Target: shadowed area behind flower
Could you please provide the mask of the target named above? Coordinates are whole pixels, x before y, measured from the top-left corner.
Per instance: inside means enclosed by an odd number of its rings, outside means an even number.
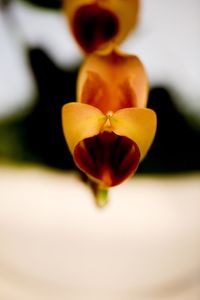
[[[22,0],[24,1],[32,3],[32,4],[40,6],[44,8],[59,9],[61,8],[62,0],[53,0],[49,1],[45,0]],[[13,0],[6,0],[8,1],[12,1]],[[7,1],[5,0],[3,0],[5,1]]]
[[[70,169],[74,168],[73,160],[69,152],[66,151],[67,148],[62,131],[61,120],[61,107],[67,102],[75,101],[75,84],[77,76],[77,69],[73,70],[61,70],[56,67],[43,51],[37,49],[29,51],[29,54],[32,67],[37,83],[39,91],[39,98],[33,110],[27,115],[15,120],[8,120],[0,124],[0,160],[10,160],[14,162],[33,163],[39,163],[60,169]],[[200,170],[200,147],[199,143],[200,131],[189,125],[191,124],[177,110],[168,92],[162,88],[156,88],[150,91],[148,106],[156,112],[158,120],[158,127],[156,136],[153,144],[147,156],[138,168],[138,172],[143,173],[154,173],[177,172],[191,171]]]

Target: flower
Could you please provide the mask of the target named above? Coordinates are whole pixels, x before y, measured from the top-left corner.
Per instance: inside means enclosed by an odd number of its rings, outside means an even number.
[[[72,32],[77,41],[79,45],[86,53],[90,53],[107,45],[108,42],[113,41],[118,45],[136,25],[138,17],[139,7],[139,0],[129,0],[124,3],[124,0],[76,0],[64,0],[64,13],[67,15]]]
[[[64,135],[70,150],[78,167],[102,187],[110,187],[121,183],[130,176],[135,173],[139,163],[145,156],[154,138],[156,127],[156,116],[153,110],[145,108],[147,100],[148,83],[146,74],[142,64],[136,56],[123,54],[116,50],[103,53],[97,53],[90,56],[88,58],[80,71],[77,88],[77,94],[78,102],[65,104],[62,111],[62,120]]]

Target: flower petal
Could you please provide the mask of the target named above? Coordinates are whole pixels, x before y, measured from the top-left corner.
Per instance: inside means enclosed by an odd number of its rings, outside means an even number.
[[[138,166],[140,158],[140,152],[137,145],[130,139],[126,137],[117,135],[112,132],[104,132],[90,138],[85,139],[79,143],[77,145],[74,150],[74,158],[76,163],[78,167],[95,181],[99,183],[103,187],[107,187],[114,186],[119,184],[133,174],[136,170]]]
[[[136,143],[139,148],[141,156],[141,160],[143,159],[151,145],[155,136],[157,120],[155,112],[153,110],[145,108],[129,108],[125,109],[122,109],[116,112],[110,119],[112,129],[116,134],[121,136],[125,136],[129,138]]]
[[[106,114],[109,111],[116,111],[123,108],[130,107],[145,107],[147,102],[148,88],[148,81],[146,73],[142,63],[137,57],[137,56],[125,54],[116,49],[111,48],[107,51],[91,55],[87,58],[79,73],[77,88],[77,97],[79,102],[87,103],[98,108]]]
[[[73,155],[75,146],[84,139],[91,137],[98,134],[106,120],[106,116],[102,112],[96,108],[86,104],[78,103],[68,103],[63,106],[62,111],[62,123],[64,135],[70,150]]]
[[[119,44],[135,26],[137,22],[139,9],[139,0],[131,0],[124,2],[124,0],[108,0],[104,1],[88,0],[64,0],[64,11],[67,16],[68,17],[71,29],[77,41],[80,46],[86,53],[90,53],[96,50],[106,46],[109,42],[114,40],[115,43]]]

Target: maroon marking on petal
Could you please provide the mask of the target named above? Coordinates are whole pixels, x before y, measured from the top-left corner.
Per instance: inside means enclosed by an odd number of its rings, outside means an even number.
[[[120,109],[125,108],[132,107],[136,106],[136,97],[133,88],[132,88],[128,79],[126,79],[120,84],[119,84],[116,89],[114,85],[112,88],[112,82],[108,85],[99,74],[88,70],[88,76],[83,86],[83,90],[81,96],[81,102],[94,106],[101,110],[105,115],[110,111],[114,112]]]
[[[81,6],[76,12],[73,19],[73,25],[72,29],[75,36],[78,42],[83,49],[88,53],[92,52],[96,50],[103,44],[115,37],[118,32],[118,28],[119,26],[117,17],[110,11],[100,7],[96,3],[83,6]]]
[[[135,93],[132,87],[131,86],[130,81],[127,79],[126,79],[119,85],[120,95],[121,108],[136,107],[137,105],[137,101]]]
[[[136,170],[138,166],[140,157],[140,152],[138,146],[132,141],[128,138],[123,136],[119,136],[111,132],[104,132],[96,136],[86,139],[81,142],[75,147],[74,156],[75,161],[78,167],[88,175],[102,182],[106,187],[114,186],[119,184],[133,174]]]
[[[85,82],[84,84],[82,93],[81,98],[81,102],[84,103],[94,106],[101,110],[103,113],[107,114],[108,111],[114,111],[113,109],[113,105],[114,103],[110,101],[111,98],[108,86],[106,83],[99,74],[90,71],[89,73],[88,71],[88,77]]]

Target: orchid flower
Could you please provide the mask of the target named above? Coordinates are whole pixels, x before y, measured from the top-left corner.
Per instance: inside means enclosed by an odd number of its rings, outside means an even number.
[[[118,45],[123,40],[131,30],[135,28],[137,22],[139,9],[139,0],[127,0],[129,1],[120,0],[64,0],[64,11],[68,18],[71,30],[79,45],[86,53],[90,53],[107,45],[108,42],[113,41]]]
[[[77,88],[77,102],[65,104],[62,111],[62,119],[64,135],[75,162],[77,166],[103,189],[117,185],[135,173],[140,161],[144,158],[154,138],[156,127],[156,114],[150,109],[145,108],[147,102],[148,80],[143,66],[139,59],[135,56],[121,53],[117,50],[110,50],[103,53],[97,53],[92,55],[87,58],[79,73]]]

